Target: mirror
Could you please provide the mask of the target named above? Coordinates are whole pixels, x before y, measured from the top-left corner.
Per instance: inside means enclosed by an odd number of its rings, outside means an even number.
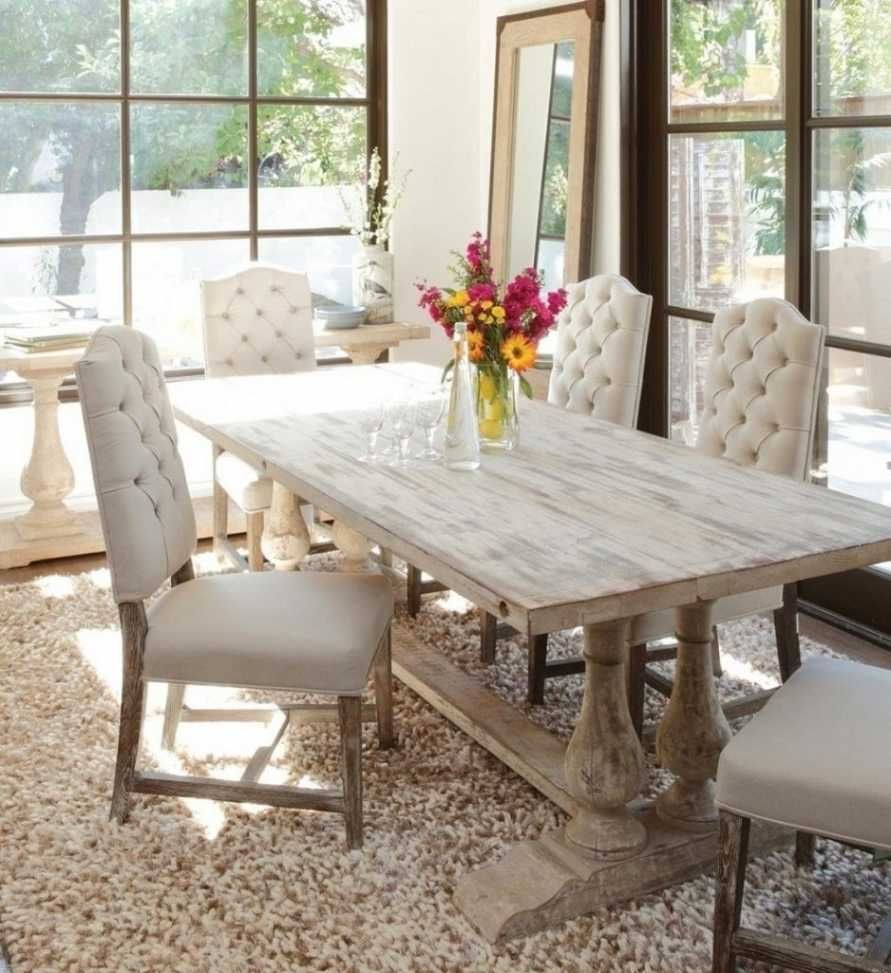
[[[601,2],[587,2],[560,8],[500,18],[492,162],[489,232],[495,265],[501,277],[508,278],[533,265],[543,273],[549,290],[590,275],[593,216],[594,158],[598,93],[599,59],[603,6]]]

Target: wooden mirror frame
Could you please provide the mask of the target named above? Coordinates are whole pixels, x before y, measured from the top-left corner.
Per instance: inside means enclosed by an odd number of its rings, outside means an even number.
[[[507,277],[505,258],[508,254],[514,165],[516,103],[520,51],[525,47],[569,41],[575,43],[575,62],[572,93],[565,251],[565,283],[590,277],[593,244],[595,169],[600,93],[600,74],[605,0],[586,0],[563,6],[499,17],[497,24],[497,46],[488,230],[496,272]]]

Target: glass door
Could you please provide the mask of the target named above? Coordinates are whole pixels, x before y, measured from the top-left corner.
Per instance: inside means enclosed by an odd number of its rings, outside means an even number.
[[[823,389],[812,469],[814,482],[891,507],[891,0],[639,0],[633,5],[637,119],[635,283],[655,297],[641,427],[692,445],[696,439],[715,310],[762,296],[784,297],[828,330]],[[891,564],[806,583],[800,589],[803,609],[891,646]]]
[[[891,506],[891,0],[813,0],[806,26],[808,77],[804,142],[809,210],[807,250],[811,317],[829,328],[825,396],[818,430],[815,478],[834,489]],[[803,585],[802,594],[819,611],[833,611],[858,624],[890,633],[891,564],[863,571]]]

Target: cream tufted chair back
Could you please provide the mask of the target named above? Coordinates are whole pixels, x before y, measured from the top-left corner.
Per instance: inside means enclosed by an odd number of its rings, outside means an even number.
[[[653,298],[641,293],[624,277],[603,274],[568,287],[568,302],[558,321],[556,347],[550,381],[548,399],[553,404],[628,427],[636,426],[641,393],[645,354]]]
[[[701,452],[730,459],[740,464],[804,480],[808,476],[818,398],[825,329],[808,321],[788,302],[777,299],[760,299],[745,305],[732,306],[717,313],[713,326],[713,345],[705,389],[705,402],[697,445]]]
[[[255,264],[228,277],[202,282],[201,293],[206,369],[207,377],[295,372],[315,368],[315,351],[312,320],[312,297],[307,275],[263,264]]]
[[[196,525],[182,462],[178,451],[175,425],[157,349],[152,339],[130,327],[110,326],[97,330],[76,370],[85,427],[115,600],[119,604],[147,599],[190,558],[196,544]]]

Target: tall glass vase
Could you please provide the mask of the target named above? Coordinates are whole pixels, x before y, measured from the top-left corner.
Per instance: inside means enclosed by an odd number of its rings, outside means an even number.
[[[519,384],[517,373],[506,365],[484,362],[477,365],[476,399],[477,403],[477,418],[481,448],[487,452],[510,451],[517,445],[519,440],[518,390]]]

